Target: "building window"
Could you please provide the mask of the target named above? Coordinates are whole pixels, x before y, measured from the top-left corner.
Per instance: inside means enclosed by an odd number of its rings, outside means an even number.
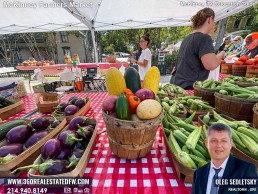
[[[67,32],[60,32],[61,37],[61,41],[64,42],[69,42],[68,36]]]
[[[252,16],[248,18],[246,24],[246,26],[251,26],[253,22],[254,17]]]
[[[233,26],[233,29],[238,29],[240,24],[241,20],[240,18],[236,18]]]
[[[64,55],[68,55],[71,56],[71,54],[70,47],[62,47]]]

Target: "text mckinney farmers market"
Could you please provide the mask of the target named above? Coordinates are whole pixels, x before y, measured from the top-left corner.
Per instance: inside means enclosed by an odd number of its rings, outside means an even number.
[[[37,2],[33,1],[29,2],[13,1],[4,1],[3,4],[3,8],[39,8],[63,8],[67,7],[76,8],[89,8],[93,6],[92,2],[81,2],[75,3],[77,2],[61,3],[54,3],[56,2],[51,3],[47,3],[42,1]]]

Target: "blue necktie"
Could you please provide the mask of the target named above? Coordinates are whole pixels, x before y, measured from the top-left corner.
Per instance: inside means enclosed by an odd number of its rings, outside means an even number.
[[[215,180],[218,179],[218,175],[220,171],[222,168],[216,169],[217,168],[213,168],[215,171],[215,175],[213,177],[211,187],[210,194],[217,194],[218,192],[218,186],[215,185]]]

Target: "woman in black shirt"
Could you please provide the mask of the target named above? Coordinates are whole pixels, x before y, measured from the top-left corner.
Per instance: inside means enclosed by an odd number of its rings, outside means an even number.
[[[205,8],[197,12],[198,13],[191,18],[193,29],[194,29],[193,33],[186,37],[183,41],[180,47],[179,54],[175,68],[173,69],[172,76],[170,82],[183,88],[189,90],[193,89],[193,83],[196,81],[203,81],[207,79],[210,71],[216,69],[220,64],[221,59],[224,59],[225,51],[221,51],[220,53],[216,55],[212,42],[212,40],[209,34],[213,29],[214,21],[215,14],[213,10],[209,8]]]

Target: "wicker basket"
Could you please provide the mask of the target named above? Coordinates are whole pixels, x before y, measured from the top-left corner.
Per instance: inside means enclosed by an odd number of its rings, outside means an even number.
[[[247,65],[232,65],[232,75],[238,76],[245,77],[246,73]]]
[[[256,103],[253,108],[253,126],[256,128],[258,128],[258,103]]]
[[[215,91],[210,89],[204,88],[202,88],[198,86],[195,83],[194,85],[194,95],[197,96],[202,97],[202,100],[207,101],[210,105],[214,107],[215,105],[215,95],[214,97]]]
[[[193,178],[195,170],[185,166],[178,158],[174,153],[170,146],[168,146],[169,151],[171,155],[172,160],[176,170],[176,174],[177,174],[179,180],[185,182],[183,183],[188,183],[192,184],[193,182]],[[168,139],[164,131],[164,127],[163,129],[163,134],[167,144],[168,145],[170,144]]]
[[[221,94],[216,92],[215,95],[215,107],[218,113],[220,113],[231,117],[237,120],[244,120],[248,122],[252,122],[253,116],[253,107],[258,101],[258,99],[248,99],[238,98]]]
[[[235,82],[235,84],[241,87],[247,87],[254,86],[258,86],[258,82],[253,83],[245,82]]]
[[[224,74],[232,74],[232,67],[233,63],[227,63],[225,64],[221,64],[221,73]]]
[[[246,77],[249,78],[258,78],[258,66],[257,65],[255,66],[248,66],[246,72]]]
[[[50,113],[54,112],[56,105],[57,107],[60,101],[59,96],[57,93],[40,93],[36,98],[36,103],[38,108],[38,112],[43,113]],[[43,101],[39,100],[42,98],[43,98]]]
[[[163,112],[157,117],[153,119],[142,121],[129,121],[117,119],[108,115],[103,111],[102,112],[103,118],[106,124],[107,133],[110,146],[111,150],[119,157],[129,159],[133,159],[140,158],[146,155],[150,150],[153,144],[156,134],[158,126],[161,122],[163,118],[164,113]]]

